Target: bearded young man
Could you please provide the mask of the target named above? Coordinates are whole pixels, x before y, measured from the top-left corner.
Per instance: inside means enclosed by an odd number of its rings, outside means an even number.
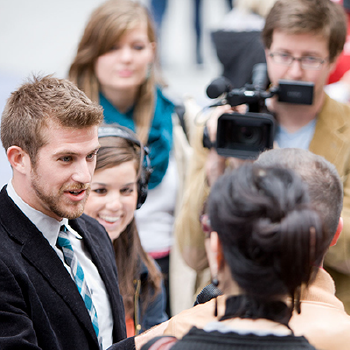
[[[1,139],[13,171],[13,178],[0,192],[0,349],[80,350],[105,349],[126,338],[124,309],[119,290],[113,248],[107,233],[94,219],[82,214],[89,191],[99,146],[98,137],[98,127],[103,118],[102,109],[94,104],[69,81],[48,76],[43,78],[35,77],[12,94],[6,104],[1,123]],[[119,348],[135,347],[132,338],[118,344]]]

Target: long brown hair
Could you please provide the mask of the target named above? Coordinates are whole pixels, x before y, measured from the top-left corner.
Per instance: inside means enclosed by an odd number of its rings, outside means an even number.
[[[122,296],[126,315],[132,316],[134,312],[134,298],[135,290],[134,281],[139,279],[141,261],[148,268],[148,277],[146,281],[142,286],[140,297],[144,304],[143,311],[148,302],[154,298],[161,290],[161,274],[154,262],[142,248],[134,218],[127,227],[113,243],[118,271],[118,278],[120,291]],[[101,146],[97,157],[96,170],[105,169],[113,167],[129,161],[134,161],[136,171],[138,174],[141,162],[141,151],[139,147],[130,141],[120,137],[104,137],[99,139]]]
[[[98,57],[106,53],[119,41],[123,34],[141,23],[146,23],[148,38],[151,43],[156,43],[156,33],[154,24],[147,9],[142,5],[136,2],[129,0],[109,0],[98,7],[92,14],[79,44],[76,56],[69,70],[69,78],[95,102],[99,102],[99,83],[95,73],[95,64]],[[149,71],[149,75],[139,89],[134,111],[134,120],[136,127],[136,132],[142,143],[146,144],[148,139],[148,133],[154,113],[155,89],[155,84],[163,84],[160,74],[157,60],[156,58]]]

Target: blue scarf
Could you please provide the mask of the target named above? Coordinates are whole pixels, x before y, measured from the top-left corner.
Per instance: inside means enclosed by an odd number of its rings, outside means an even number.
[[[152,189],[159,185],[165,174],[168,166],[170,153],[173,144],[172,115],[174,111],[174,106],[172,102],[165,98],[160,89],[157,89],[156,94],[155,112],[149,132],[147,145],[150,151],[149,157],[153,171],[150,178],[149,185],[149,189]],[[99,96],[100,100],[100,104],[104,110],[104,122],[108,124],[113,123],[117,123],[130,129],[135,132],[135,126],[133,118],[133,108],[124,114],[120,113],[100,92]]]

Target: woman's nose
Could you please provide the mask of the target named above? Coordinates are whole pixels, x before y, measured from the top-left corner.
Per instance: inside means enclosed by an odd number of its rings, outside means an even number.
[[[107,208],[111,210],[116,211],[122,208],[122,204],[121,199],[119,194],[114,193],[109,196],[108,196],[107,200],[106,207]]]
[[[130,61],[132,57],[132,51],[130,47],[126,46],[125,46],[121,48],[120,52],[120,56],[123,61]]]

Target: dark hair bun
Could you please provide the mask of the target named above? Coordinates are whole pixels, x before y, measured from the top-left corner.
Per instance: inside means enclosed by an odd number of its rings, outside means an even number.
[[[230,268],[234,279],[246,294],[262,300],[274,300],[277,296],[286,295],[294,296],[295,292],[302,283],[308,283],[311,275],[311,269],[314,264],[320,264],[324,249],[324,244],[322,223],[317,213],[311,208],[307,188],[299,177],[291,170],[279,167],[264,167],[254,164],[245,164],[239,168],[223,176],[214,185],[209,196],[208,209],[212,228],[217,232],[223,247],[225,260]]]

